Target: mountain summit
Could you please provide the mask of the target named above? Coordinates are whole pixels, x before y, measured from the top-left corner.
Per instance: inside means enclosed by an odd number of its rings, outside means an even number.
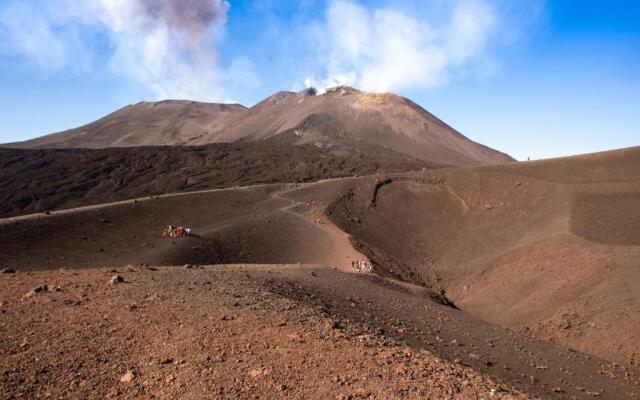
[[[299,92],[278,92],[250,108],[235,104],[216,104],[187,101],[169,100],[152,103],[144,102],[128,106],[87,125],[8,146],[19,148],[93,148],[159,145],[198,145],[212,143],[238,143],[262,140],[284,142],[294,145],[311,144],[321,147],[380,147],[421,160],[445,166],[495,164],[514,160],[510,156],[470,140],[409,99],[388,93],[365,93],[353,88],[340,86],[319,94],[309,89]]]

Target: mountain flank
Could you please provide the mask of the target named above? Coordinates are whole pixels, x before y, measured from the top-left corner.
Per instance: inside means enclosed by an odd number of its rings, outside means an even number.
[[[215,143],[242,143],[268,140],[285,141],[292,145],[309,144],[324,148],[367,149],[375,146],[430,163],[446,166],[493,164],[514,161],[508,155],[474,142],[410,100],[390,93],[365,93],[349,87],[338,87],[320,95],[308,90],[300,92],[278,92],[250,108],[235,104],[217,104],[170,100],[153,103],[144,102],[128,106],[87,125],[23,142],[3,146],[17,148],[95,148],[176,145],[199,145]]]

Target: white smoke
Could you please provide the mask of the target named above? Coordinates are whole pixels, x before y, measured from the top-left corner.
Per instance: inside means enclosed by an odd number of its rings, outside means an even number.
[[[91,11],[108,30],[114,45],[114,54],[110,64],[113,70],[132,79],[146,87],[158,98],[187,98],[199,100],[219,99],[223,96],[219,89],[219,73],[217,65],[216,42],[217,31],[226,21],[228,2],[221,0],[95,0],[91,6]]]
[[[223,87],[238,75],[220,69],[216,49],[227,19],[228,2],[224,0],[89,0],[80,2],[76,0],[49,0],[40,4],[33,3],[27,4],[19,0],[7,0],[9,4],[4,10],[0,10],[0,33],[9,38],[13,52],[29,57],[46,70],[74,67],[78,56],[87,58],[90,53],[97,57],[87,43],[86,36],[94,34],[106,37],[108,50],[108,68],[113,72],[129,79],[132,83],[143,86],[156,98],[184,98],[198,100],[220,101],[226,98]],[[257,78],[253,72],[253,65],[249,59],[243,57],[231,64],[243,66],[242,77],[251,76],[253,86]]]
[[[318,58],[325,61],[320,70],[305,79],[305,85],[322,89],[339,85],[354,86],[367,91],[382,92],[415,87],[422,88],[431,88],[446,84],[454,75],[476,67],[490,65],[486,50],[489,41],[496,30],[498,16],[495,9],[485,0],[451,0],[444,16],[446,22],[434,21],[427,15],[415,15],[399,9],[389,8],[369,9],[353,1],[345,0],[332,0],[327,7],[323,21],[313,27],[313,43],[320,49]],[[443,18],[440,12],[436,19]]]

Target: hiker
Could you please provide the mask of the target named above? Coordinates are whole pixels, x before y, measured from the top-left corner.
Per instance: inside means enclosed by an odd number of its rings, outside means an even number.
[[[356,269],[358,272],[362,273],[371,272],[372,270],[372,266],[365,260],[359,260],[355,261],[352,261],[352,267]]]
[[[162,237],[173,237],[173,227],[170,225],[168,225],[164,230],[162,234]]]
[[[191,228],[187,228],[180,226],[175,227],[171,225],[168,225],[164,230],[162,234],[162,238],[167,237],[173,238],[180,237],[191,236]]]

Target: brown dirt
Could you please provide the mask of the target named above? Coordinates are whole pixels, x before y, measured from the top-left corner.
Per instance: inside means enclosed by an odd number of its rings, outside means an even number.
[[[500,166],[438,170],[394,176],[377,190],[375,208],[371,203],[376,186],[373,178],[330,206],[332,220],[350,235],[374,261],[378,273],[429,286],[446,292],[448,298],[467,312],[498,324],[551,339],[572,347],[620,362],[637,363],[640,355],[638,344],[640,328],[640,291],[636,283],[640,278],[637,262],[640,256],[640,206],[640,147],[618,151],[578,157]]]
[[[82,346],[55,345],[56,353],[43,350],[57,335],[49,335],[55,322],[75,325],[74,343],[97,343],[97,354],[114,353],[118,367],[101,360],[81,361],[87,393],[112,391],[127,368],[141,369],[140,377],[166,378],[146,354],[129,363],[122,347],[125,339],[109,333],[114,316],[134,315],[144,329],[126,328],[124,338],[133,338],[142,351],[178,350],[207,343],[207,309],[197,301],[217,303],[229,284],[247,279],[246,293],[259,293],[263,288],[303,305],[317,308],[346,327],[384,335],[386,340],[397,340],[417,352],[424,348],[440,358],[465,364],[487,379],[503,382],[507,391],[518,390],[545,398],[638,398],[638,345],[640,294],[637,288],[640,247],[635,240],[638,234],[636,198],[640,192],[640,147],[590,156],[489,167],[445,169],[409,173],[324,180],[305,184],[274,184],[155,197],[0,220],[0,265],[24,271],[49,270],[59,268],[118,267],[129,264],[169,265],[254,263],[259,264],[315,264],[348,269],[353,258],[364,257],[344,243],[351,238],[359,252],[372,259],[376,274],[426,286],[420,287],[366,275],[339,273],[326,268],[251,268],[246,277],[232,267],[190,270],[130,271],[118,269],[131,284],[115,287],[132,289],[124,298],[104,296],[115,291],[105,283],[111,275],[97,270],[0,274],[3,315],[2,334],[11,337],[2,351],[9,352],[22,344],[30,322],[37,349],[26,358],[10,358],[2,376],[16,377],[6,387],[34,392],[38,387],[37,354],[86,360]],[[438,383],[421,386],[423,370],[415,370],[407,389],[369,363],[376,358],[356,348],[335,344],[348,358],[321,360],[323,341],[304,339],[317,351],[309,368],[289,371],[301,383],[303,371],[315,371],[295,397],[353,395],[359,387],[348,385],[349,392],[319,392],[318,380],[342,361],[359,359],[367,372],[377,370],[379,385],[366,378],[373,397],[423,396],[457,398],[451,380],[440,393]],[[176,317],[185,327],[196,327],[200,340],[184,345],[173,324],[152,307],[140,307],[146,294],[170,292],[182,307]],[[228,397],[243,397],[246,375],[236,370],[222,381],[223,390],[232,389]],[[191,226],[198,236],[172,240],[159,237],[164,224]],[[284,315],[255,299],[247,306],[268,316],[250,315],[258,321],[275,321]],[[185,395],[196,397],[205,383],[192,369],[185,373]],[[256,321],[258,338],[271,343],[279,339],[278,332]],[[64,288],[61,292],[49,291],[22,300],[23,293],[43,283]],[[88,308],[65,308],[64,299],[68,292]],[[257,362],[267,347],[237,357]],[[88,374],[96,363],[103,363],[101,379]],[[134,301],[141,312],[129,315],[125,305]],[[273,371],[283,370],[295,360],[286,358]],[[466,394],[482,398],[483,384]],[[69,292],[75,276],[88,279]],[[313,320],[304,326],[314,332],[323,332]],[[267,379],[256,391],[270,395]],[[168,335],[163,343],[152,342],[159,332]],[[82,292],[90,299],[96,287],[96,301],[82,302]],[[209,282],[217,283],[211,294],[203,295]],[[460,310],[440,305],[451,299]],[[46,382],[55,382],[65,370],[58,371]],[[224,342],[227,347],[242,346],[232,340]],[[229,270],[230,281],[217,273]],[[216,366],[214,373],[226,375]]]
[[[477,320],[425,298],[421,289],[325,268],[268,265],[264,266],[213,266],[187,269],[136,267],[21,273],[0,275],[0,397],[167,398],[286,398],[341,399],[436,398],[440,399],[519,398],[634,398],[633,371],[590,357],[539,343]],[[28,297],[23,296],[34,286],[46,284],[49,289]],[[107,282],[113,274],[120,274],[125,282],[112,285]],[[131,382],[121,382],[130,370]]]
[[[266,140],[281,140],[280,136],[285,134],[294,145],[309,144],[319,147],[335,147],[350,150],[354,148],[366,151],[369,146],[382,147],[426,162],[444,165],[478,165],[514,161],[510,156],[470,140],[428,112],[409,100],[392,94],[374,95],[347,88],[330,92],[324,95],[310,96],[306,90],[300,93],[279,92],[250,108],[234,105],[211,104],[185,101],[164,101],[156,103],[141,103],[126,107],[85,126],[19,143],[4,146],[31,148],[94,148],[163,145],[188,145],[218,143],[260,142]]]

